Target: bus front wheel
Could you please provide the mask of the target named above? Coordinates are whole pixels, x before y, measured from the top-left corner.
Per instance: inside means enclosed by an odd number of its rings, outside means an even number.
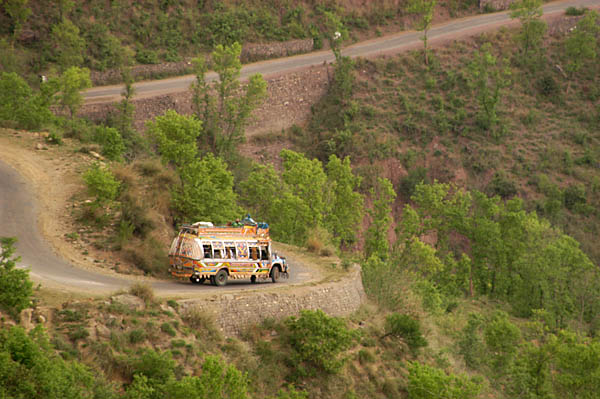
[[[279,280],[280,276],[280,270],[278,266],[276,266],[272,268],[271,273],[271,278],[273,283],[275,283]]]
[[[225,286],[227,283],[227,277],[228,279],[227,271],[222,269],[221,271],[220,269],[214,277],[216,287],[217,286]]]

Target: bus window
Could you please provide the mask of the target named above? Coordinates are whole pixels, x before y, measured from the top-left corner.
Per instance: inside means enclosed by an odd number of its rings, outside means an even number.
[[[235,247],[226,247],[226,257],[230,259],[235,259],[237,258],[236,253]]]
[[[203,257],[206,258],[211,258],[212,256],[212,247],[209,243],[209,245],[203,245]]]
[[[223,250],[218,249],[214,249],[213,254],[214,252],[213,258],[216,259],[223,259]]]
[[[261,256],[261,260],[269,260],[268,248],[265,246],[260,248]]]
[[[259,251],[258,247],[250,247],[250,258],[253,260],[258,260],[259,258]]]

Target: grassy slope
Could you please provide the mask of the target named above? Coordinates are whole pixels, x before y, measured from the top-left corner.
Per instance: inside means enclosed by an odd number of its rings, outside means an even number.
[[[468,188],[506,196],[516,195],[524,199],[530,209],[535,209],[581,242],[583,248],[596,263],[600,262],[600,251],[595,240],[600,229],[600,175],[597,168],[600,155],[600,94],[598,90],[598,66],[591,63],[572,79],[565,79],[554,65],[565,66],[563,39],[547,38],[545,45],[545,61],[533,70],[518,66],[513,56],[519,52],[513,40],[516,31],[503,31],[467,41],[456,42],[443,49],[436,49],[430,67],[424,66],[421,52],[358,61],[354,73],[356,80],[354,94],[350,102],[353,114],[346,126],[352,133],[349,154],[367,184],[373,175],[383,174],[392,180],[399,194],[399,203],[408,201],[413,187],[420,180],[453,181]],[[503,90],[498,108],[501,121],[498,135],[478,128],[475,118],[479,105],[476,98],[476,91],[469,88],[470,73],[468,67],[475,50],[488,41],[492,43],[493,55],[511,60],[511,85]],[[583,185],[585,192],[578,205],[571,204],[570,199],[576,185]],[[555,82],[555,91],[545,95],[541,89],[544,79]],[[560,203],[554,210],[547,202],[556,197]],[[301,149],[307,141],[300,139],[295,142]],[[312,137],[309,128],[303,134]],[[303,147],[312,152],[315,147]]]

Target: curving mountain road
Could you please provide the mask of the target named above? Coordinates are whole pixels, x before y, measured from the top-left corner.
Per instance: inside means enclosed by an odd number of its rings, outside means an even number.
[[[455,20],[433,27],[429,32],[429,43],[433,44],[448,40],[452,40],[500,27],[500,26],[518,22],[511,19],[508,11],[479,15]],[[307,54],[271,60],[245,65],[241,71],[241,77],[246,78],[258,72],[264,76],[287,73],[291,71],[334,61],[331,51],[320,51]],[[408,31],[352,45],[343,49],[343,55],[354,57],[366,57],[378,54],[389,53],[396,53],[422,45],[420,32]],[[151,97],[167,93],[187,90],[195,78],[192,74],[184,76],[152,81],[141,82],[134,84],[136,98]],[[123,89],[123,85],[112,85],[92,88],[84,92],[86,103],[114,102],[119,100]],[[598,8],[600,4],[599,0],[566,0],[545,4],[543,8],[545,16],[562,13],[568,6]],[[207,80],[213,80],[217,77],[213,71],[206,75]]]
[[[30,274],[33,280],[50,287],[93,294],[113,292],[120,289],[126,289],[141,278],[107,274],[97,271],[79,268],[72,265],[53,252],[48,243],[44,241],[38,230],[37,223],[37,208],[33,193],[27,183],[17,171],[0,160],[0,236],[13,236],[18,238],[16,253],[22,258],[18,266],[30,269]],[[312,281],[319,277],[318,271],[305,266],[300,261],[287,257],[290,264],[290,278],[277,284],[267,283],[252,284],[245,280],[231,280],[226,287],[214,287],[207,284],[201,285],[193,285],[186,281],[142,279],[151,283],[156,293],[160,295],[184,295],[189,296],[195,294],[223,292],[245,290],[267,289]],[[165,258],[165,268],[169,264]]]

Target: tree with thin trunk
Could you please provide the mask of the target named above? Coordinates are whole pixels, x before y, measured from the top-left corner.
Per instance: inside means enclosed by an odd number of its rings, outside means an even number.
[[[538,57],[529,57],[539,51],[539,46],[547,29],[547,23],[539,18],[543,15],[542,4],[542,0],[521,0],[511,4],[511,18],[518,18],[521,23],[521,30],[517,37],[521,46],[522,58],[526,63]]]
[[[251,114],[262,102],[266,96],[266,82],[260,74],[255,74],[250,77],[245,89],[242,89],[239,81],[241,68],[241,45],[237,42],[229,46],[218,45],[212,53],[212,61],[214,70],[219,77],[212,85],[208,83],[205,76],[207,68],[203,59],[194,60],[196,80],[192,87],[194,110],[197,118],[203,122],[203,133],[199,138],[199,145],[219,156],[228,157],[237,150],[237,145],[245,140],[244,130],[248,123]]]
[[[63,108],[69,111],[71,119],[75,117],[79,109],[83,102],[83,97],[80,91],[87,88],[91,87],[90,72],[88,68],[70,67],[58,78],[59,95],[57,95],[59,103]]]
[[[417,16],[418,20],[416,24],[416,29],[419,31],[423,31],[423,36],[425,60],[425,64],[429,65],[428,52],[428,31],[430,30],[432,23],[434,10],[438,0],[410,0],[405,11],[409,13]]]
[[[565,42],[566,52],[568,59],[566,68],[572,78],[588,62],[596,59],[598,46],[597,37],[599,29],[597,22],[599,14],[595,11],[588,11],[572,30]]]

